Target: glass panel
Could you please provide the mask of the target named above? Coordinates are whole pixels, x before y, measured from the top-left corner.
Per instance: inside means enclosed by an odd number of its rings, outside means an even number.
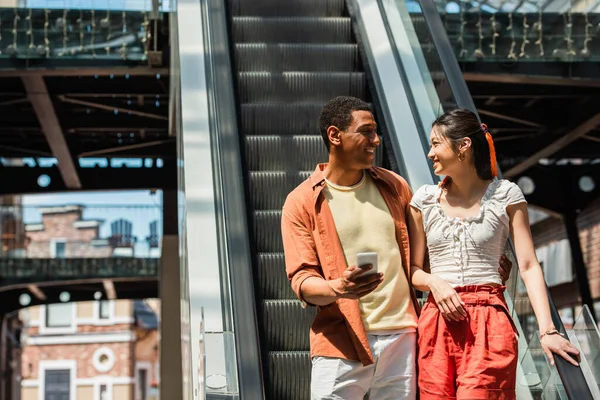
[[[136,10],[118,10],[126,7],[126,2],[112,10],[101,10],[79,9],[80,4],[73,8],[67,6],[65,2],[60,2],[59,8],[66,9],[56,9],[57,3],[52,4],[48,1],[39,1],[29,6],[36,8],[0,8],[0,33],[2,37],[0,59],[18,58],[22,59],[83,60],[99,62],[106,60],[113,60],[119,62],[147,60],[150,43],[148,29],[150,24],[148,11],[142,10],[151,8],[152,2],[148,1]]]
[[[110,318],[110,312],[109,301],[104,300],[98,302],[99,312],[99,318],[102,319],[106,319]]]
[[[145,369],[138,369],[137,377],[136,394],[136,399],[143,400],[147,400],[147,370]]]
[[[597,42],[595,44],[596,27],[600,20],[599,8],[594,1],[543,0],[530,2],[516,1],[483,1],[473,2],[446,0],[436,0],[436,4],[446,25],[448,34],[460,61],[478,61],[489,62],[508,61],[512,62],[551,61],[556,62],[587,61],[592,62],[600,59]]]
[[[109,400],[108,390],[107,385],[103,384],[99,386],[99,396],[100,400]]]
[[[55,258],[65,258],[66,254],[66,243],[64,242],[55,242],[54,244],[54,248]]]
[[[576,347],[580,350],[581,362],[581,367],[584,372],[584,375],[595,397],[593,398],[600,398],[600,333],[592,315],[587,305],[584,305],[574,324],[569,336]]]
[[[205,384],[206,394],[213,393],[218,393],[237,394],[238,392],[234,334],[233,332],[206,332],[204,335],[204,342],[203,346],[205,353]]]
[[[538,333],[536,331],[532,339],[528,342],[521,336],[519,340],[519,354],[518,381],[517,391],[529,392],[533,395],[541,393],[547,385],[550,380],[552,371],[541,346]]]
[[[47,370],[44,377],[45,381],[45,397],[43,398],[50,399],[68,399],[70,392],[70,370]]]
[[[388,0],[395,4],[401,11],[404,6],[408,12],[401,12],[408,34],[412,36],[413,50],[418,57],[422,57],[425,64],[421,71],[426,82],[431,82],[435,91],[437,99],[433,102],[434,108],[434,113],[438,115],[449,109],[458,107],[452,91],[449,86],[447,78],[443,70],[441,60],[438,52],[434,44],[428,27],[419,5],[414,0]]]
[[[74,303],[65,303],[63,304],[51,304],[46,307],[46,327],[70,327],[72,324],[73,315],[73,311]]]

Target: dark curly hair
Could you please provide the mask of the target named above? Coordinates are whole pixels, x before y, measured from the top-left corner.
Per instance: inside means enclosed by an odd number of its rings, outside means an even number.
[[[330,144],[327,131],[330,126],[334,126],[343,131],[347,129],[352,122],[352,113],[355,111],[367,111],[373,113],[373,111],[370,105],[364,101],[354,97],[346,96],[339,96],[330,100],[322,109],[318,121],[319,130],[329,153],[330,148]]]

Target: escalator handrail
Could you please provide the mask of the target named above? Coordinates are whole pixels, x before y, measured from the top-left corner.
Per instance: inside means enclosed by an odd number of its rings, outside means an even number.
[[[211,136],[211,154],[213,162],[215,196],[218,200],[216,206],[220,272],[224,295],[221,301],[230,303],[232,311],[230,315],[223,314],[223,325],[226,331],[234,331],[236,365],[227,365],[231,368],[237,368],[239,398],[254,400],[264,399],[265,395],[254,288],[249,282],[253,281],[251,249],[245,207],[246,203],[241,152],[239,140],[236,109],[236,102],[230,54],[226,4],[221,0],[202,1],[202,16],[207,52],[206,63],[207,91]],[[224,305],[223,310],[230,309]]]
[[[458,107],[471,110],[479,117],[478,113],[461,70],[452,45],[448,36],[442,20],[436,8],[433,0],[418,0],[420,5],[423,16],[435,48],[438,53],[447,81]],[[559,356],[555,356],[556,367],[568,397],[573,400],[593,400],[592,394],[588,386],[581,368],[574,366]],[[556,328],[566,336],[566,331],[559,314],[553,302],[548,288],[546,288],[549,301],[552,320]],[[513,243],[509,238],[510,251],[515,254]],[[499,178],[503,178],[499,167]]]

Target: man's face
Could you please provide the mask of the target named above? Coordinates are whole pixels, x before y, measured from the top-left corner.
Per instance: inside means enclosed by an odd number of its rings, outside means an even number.
[[[331,145],[336,147],[339,160],[345,164],[347,168],[359,170],[370,168],[373,164],[376,147],[381,143],[377,131],[377,125],[371,112],[367,111],[354,111],[352,114],[352,122],[346,130],[339,132],[338,140],[332,140]]]

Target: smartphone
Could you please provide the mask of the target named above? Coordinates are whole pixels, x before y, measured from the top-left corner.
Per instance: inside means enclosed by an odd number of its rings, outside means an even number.
[[[366,268],[370,264],[373,268],[365,272],[363,275],[368,275],[377,273],[378,265],[378,254],[375,252],[366,252],[362,253],[357,253],[357,260],[356,265],[360,268]]]

